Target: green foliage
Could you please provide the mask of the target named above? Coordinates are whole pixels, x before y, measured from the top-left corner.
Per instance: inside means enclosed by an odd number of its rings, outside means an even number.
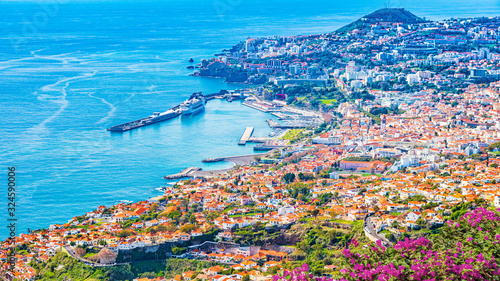
[[[305,173],[305,174],[301,172],[298,174],[298,178],[302,181],[306,181],[313,180],[315,178],[313,174],[309,173]]]
[[[135,233],[131,230],[123,230],[117,233],[117,237],[124,238],[125,238],[134,234]]]
[[[305,129],[290,129],[281,139],[288,140],[292,143],[293,143],[304,138],[306,136],[303,134],[304,130]]]
[[[159,273],[166,270],[166,261],[145,261],[119,266],[98,268],[87,266],[63,252],[59,252],[46,263],[32,263],[33,268],[37,270],[38,274],[37,280],[62,280],[65,278],[72,280],[90,281],[95,280],[115,281],[124,280],[132,280],[137,277],[158,276],[157,272]],[[168,263],[173,260],[168,260],[167,263]],[[58,271],[54,269],[59,268]]]
[[[470,201],[466,203],[458,204],[451,209],[452,213],[450,216],[451,221],[452,220],[455,220],[463,216],[468,210],[471,205]]]
[[[316,85],[308,83],[303,84],[283,89],[274,85],[272,91],[275,93],[282,93],[288,96],[287,103],[290,104],[301,107],[310,107],[314,109],[318,109],[320,105],[323,105],[323,100],[337,101],[331,105],[337,106],[341,103],[347,101],[343,93],[337,89],[333,87],[330,88],[326,87],[319,87]]]
[[[167,259],[165,266],[165,276],[167,279],[174,278],[176,275],[189,270],[200,271],[205,268],[216,265],[216,263],[204,261],[200,261],[187,259]]]
[[[283,181],[286,183],[290,183],[295,181],[295,174],[293,173],[286,173],[283,177]]]
[[[171,212],[166,216],[172,219],[173,220],[178,220],[182,215],[182,214],[179,210],[175,210]]]
[[[328,126],[329,125],[325,122],[324,122],[319,126],[317,126],[319,127],[315,129],[314,134],[319,134],[326,130]]]
[[[352,99],[372,100],[376,99],[374,98],[376,97],[370,94],[365,90],[366,91],[358,92],[354,92],[351,96]]]
[[[369,157],[348,157],[342,160],[345,161],[357,161],[368,162],[373,161],[373,158]]]
[[[497,143],[494,143],[490,145],[485,149],[488,151],[494,151],[496,148],[497,150],[500,149],[500,142],[495,142]]]
[[[217,212],[215,211],[211,211],[213,212],[208,213],[206,217],[207,222],[211,223],[215,219],[219,217],[221,215]]]
[[[187,224],[180,227],[180,231],[185,233],[189,233],[196,229],[196,226],[192,224]]]
[[[181,247],[174,247],[172,250],[172,254],[175,255],[179,255],[185,252],[186,250],[185,248]]]
[[[292,189],[293,190],[289,191],[290,195],[294,198],[298,198],[298,195],[303,194],[301,195],[307,196],[310,192],[310,188],[306,185],[305,184],[298,182],[296,182],[290,186]]]
[[[423,237],[413,240],[404,239],[404,243],[399,241],[398,246],[383,248],[381,244],[376,245],[372,244],[364,248],[362,244],[345,251],[343,261],[340,266],[346,269],[342,274],[345,280],[357,280],[356,275],[369,270],[375,274],[369,276],[366,280],[416,280],[414,276],[419,276],[418,280],[498,280],[497,265],[491,266],[489,262],[494,262],[500,258],[500,249],[497,245],[500,236],[499,215],[498,211],[489,211],[485,209],[478,208],[464,215],[460,214],[454,221],[449,221],[441,228],[439,233],[431,235],[428,239]],[[389,264],[391,268],[399,269],[401,271],[389,275],[388,279],[380,277],[388,272]],[[463,204],[454,208],[454,214],[467,208],[467,204]],[[471,279],[469,273],[474,273]],[[378,275],[379,271],[384,273]]]

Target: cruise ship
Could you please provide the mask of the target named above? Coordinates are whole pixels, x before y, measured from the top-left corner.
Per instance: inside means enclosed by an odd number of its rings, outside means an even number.
[[[173,108],[161,113],[160,112],[156,112],[152,115],[148,117],[137,120],[112,127],[106,130],[110,131],[122,132],[149,125],[171,119],[181,114],[181,111],[176,107]]]
[[[196,113],[204,109],[205,105],[205,100],[204,96],[200,93],[194,93],[189,99],[185,101],[180,104],[180,108],[182,112],[183,115],[187,115]]]

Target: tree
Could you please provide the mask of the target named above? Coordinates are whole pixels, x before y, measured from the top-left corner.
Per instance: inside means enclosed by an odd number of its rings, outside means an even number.
[[[123,230],[119,232],[118,232],[116,236],[121,238],[125,238],[132,235],[133,234],[135,233],[131,230]]]
[[[185,233],[189,233],[196,229],[196,226],[192,224],[187,224],[180,227],[180,231]]]
[[[150,208],[151,213],[153,213],[157,211],[159,207],[158,203],[153,203]]]
[[[189,222],[192,224],[196,223],[196,217],[193,213],[189,218]]]
[[[284,183],[290,183],[295,181],[295,174],[291,173],[287,173],[283,176],[283,180],[286,182]]]
[[[242,277],[241,281],[250,281],[250,278],[248,274],[246,274]]]
[[[182,254],[185,250],[185,248],[179,247],[174,247],[172,250],[172,254],[174,255],[178,255]]]
[[[171,212],[166,216],[168,217],[172,219],[172,220],[176,220],[183,215],[182,214],[180,211],[176,210],[175,210]]]
[[[134,274],[131,270],[131,265],[129,264],[125,264],[127,265],[116,267],[111,267],[106,273],[106,280],[130,280],[134,279]]]
[[[313,209],[311,213],[315,218],[315,220],[320,211],[318,210],[320,209],[314,209],[314,211]]]
[[[298,176],[301,181],[306,181],[314,179],[314,175],[313,175],[309,173],[303,174],[305,173],[299,173]]]
[[[145,272],[141,274],[140,277],[140,278],[144,278],[153,279],[157,277],[157,274],[154,272]]]
[[[221,215],[218,212],[214,211],[209,213],[208,213],[206,217],[207,222],[212,223],[214,219],[218,218]]]

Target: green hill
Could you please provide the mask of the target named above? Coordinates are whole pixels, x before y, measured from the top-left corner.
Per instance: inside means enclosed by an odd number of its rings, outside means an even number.
[[[351,31],[355,29],[362,29],[376,23],[384,22],[408,24],[421,23],[426,21],[421,18],[416,16],[410,12],[402,8],[383,8],[361,18],[356,21],[349,24],[337,30],[336,33],[345,33]]]

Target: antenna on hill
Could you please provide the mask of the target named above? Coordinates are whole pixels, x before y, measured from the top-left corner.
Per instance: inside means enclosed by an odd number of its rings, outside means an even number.
[[[386,3],[386,8],[390,8],[390,0],[387,0]]]

